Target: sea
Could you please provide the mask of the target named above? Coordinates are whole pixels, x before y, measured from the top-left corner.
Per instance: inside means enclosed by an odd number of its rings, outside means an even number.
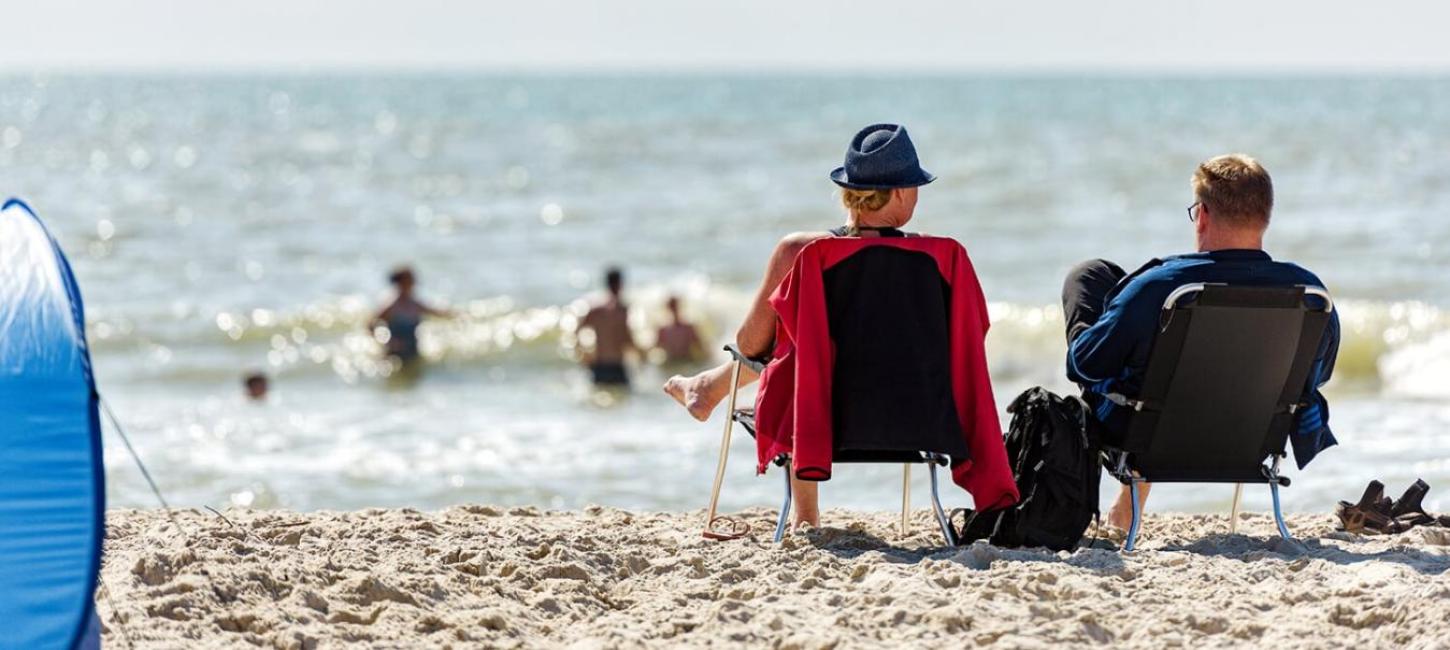
[[[855,76],[839,74],[239,74],[177,75],[16,75],[0,78],[0,194],[25,198],[46,221],[71,259],[81,287],[98,388],[168,501],[176,507],[330,509],[498,504],[567,509],[593,504],[643,510],[702,509],[708,499],[725,419],[696,422],[659,390],[666,376],[716,364],[750,302],[773,244],[787,232],[830,228],[844,221],[828,177],[857,129],[879,121],[905,124],[936,182],[923,188],[912,230],[958,238],[968,249],[992,307],[987,347],[998,409],[1032,385],[1067,393],[1059,296],[1063,274],[1079,260],[1104,256],[1129,268],[1192,248],[1190,175],[1199,160],[1240,151],[1259,158],[1274,176],[1277,199],[1267,249],[1317,272],[1336,297],[1345,337],[1328,395],[1338,445],[1301,470],[1290,461],[1286,510],[1325,513],[1378,478],[1394,497],[1418,477],[1432,485],[1426,507],[1450,511],[1450,78],[1430,77]],[[575,325],[611,264],[623,267],[635,338],[648,346],[665,319],[664,300],[677,295],[713,353],[699,364],[665,368],[650,354],[633,366],[629,391],[596,391],[577,362]],[[402,373],[382,358],[368,322],[389,297],[388,272],[401,264],[415,268],[423,301],[457,312],[420,329],[426,368]],[[822,506],[888,510],[899,505],[900,468],[844,465],[822,489]],[[724,510],[779,504],[780,470],[757,477],[750,438],[735,430],[721,504]],[[104,434],[109,506],[152,507],[159,503],[109,422]],[[1232,487],[1164,485],[1152,493],[1151,510],[1226,511]],[[273,392],[262,404],[244,399],[241,378],[253,370],[268,374]],[[1251,486],[1244,507],[1267,510],[1268,490]],[[970,506],[969,495],[947,484],[946,506]],[[915,504],[924,507],[925,472],[917,470]],[[1105,478],[1104,506],[1117,489]]]

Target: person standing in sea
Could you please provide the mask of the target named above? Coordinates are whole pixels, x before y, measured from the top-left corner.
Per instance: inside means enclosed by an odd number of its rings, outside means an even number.
[[[703,356],[703,346],[698,332],[694,325],[684,320],[681,315],[681,307],[679,298],[671,295],[665,304],[670,314],[670,321],[658,329],[656,339],[656,347],[665,354],[665,364],[680,364],[698,361]]]
[[[592,348],[583,357],[583,361],[590,371],[594,385],[604,387],[629,387],[629,378],[625,363],[626,353],[639,352],[628,323],[628,308],[622,300],[623,274],[621,269],[613,267],[606,270],[605,281],[607,292],[603,300],[593,305],[580,322],[578,330],[581,334],[586,331],[592,333]]]
[[[396,269],[389,275],[389,281],[396,290],[395,298],[369,322],[369,328],[384,347],[385,354],[407,366],[421,359],[417,330],[426,317],[448,317],[452,314],[445,310],[433,308],[415,298],[416,275],[410,267],[403,266]]]

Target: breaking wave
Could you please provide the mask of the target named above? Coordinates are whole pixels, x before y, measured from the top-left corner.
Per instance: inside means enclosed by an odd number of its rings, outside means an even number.
[[[279,374],[330,373],[348,381],[388,375],[394,368],[380,356],[378,338],[367,329],[372,304],[360,296],[348,296],[287,311],[259,309],[208,314],[163,313],[142,322],[96,317],[87,326],[102,365],[107,354],[140,355],[149,375],[173,378],[235,378],[238,365],[264,366]],[[1335,391],[1382,392],[1413,398],[1450,397],[1450,312],[1422,302],[1381,302],[1346,300],[1338,303],[1344,336],[1332,386]],[[522,370],[559,368],[572,363],[578,345],[573,332],[587,305],[584,299],[561,305],[527,306],[506,295],[450,305],[458,317],[428,321],[419,331],[422,355],[435,362],[463,367],[482,365]],[[998,303],[989,305],[992,327],[987,344],[994,377],[1050,383],[1060,377],[1065,346],[1061,313],[1057,306]],[[631,324],[638,342],[648,347],[665,318],[663,302],[670,292],[684,295],[686,317],[696,322],[706,341],[724,341],[750,302],[747,293],[701,283],[682,293],[651,286],[633,292]]]

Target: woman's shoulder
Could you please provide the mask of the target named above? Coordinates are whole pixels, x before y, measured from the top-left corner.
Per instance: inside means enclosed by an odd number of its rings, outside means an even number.
[[[780,245],[794,245],[803,246],[820,239],[829,238],[835,236],[833,232],[829,231],[799,231],[790,233],[782,237],[780,241]]]
[[[783,252],[788,252],[793,255],[813,242],[823,239],[831,238],[833,233],[825,231],[804,231],[790,233],[782,237],[777,244],[777,250]]]

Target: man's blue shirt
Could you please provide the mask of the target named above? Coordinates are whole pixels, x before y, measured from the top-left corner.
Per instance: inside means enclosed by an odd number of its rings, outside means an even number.
[[[1070,343],[1067,360],[1068,378],[1085,387],[1097,416],[1118,437],[1126,432],[1128,411],[1101,396],[1112,392],[1135,397],[1140,390],[1164,300],[1178,286],[1194,283],[1222,283],[1254,286],[1323,285],[1317,276],[1296,264],[1275,261],[1261,250],[1224,250],[1175,256],[1153,261],[1128,276],[1108,294],[1106,308],[1096,323],[1082,332]],[[1327,403],[1319,389],[1332,375],[1339,344],[1340,330],[1337,310],[1332,316],[1310,372],[1303,401],[1309,406],[1299,412],[1296,429],[1290,437],[1296,461],[1301,469],[1321,451],[1337,443],[1328,426],[1329,412]]]

